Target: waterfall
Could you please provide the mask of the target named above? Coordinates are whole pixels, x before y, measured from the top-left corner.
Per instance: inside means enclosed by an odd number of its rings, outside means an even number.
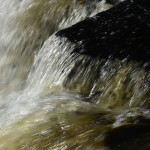
[[[0,38],[1,44],[0,42],[1,50],[1,75],[0,82],[2,89],[2,94],[8,94],[8,90],[9,91],[22,88],[30,70],[30,66],[31,66],[35,55],[39,50],[47,38],[53,33],[61,29],[71,25],[79,21],[84,19],[86,17],[93,15],[98,12],[109,8],[111,6],[105,6],[103,1],[97,2],[98,4],[87,14],[87,8],[86,4],[79,5],[77,1],[76,4],[74,1],[70,0],[62,5],[61,1],[50,0],[40,1],[15,1],[11,2],[8,0],[2,3],[1,8],[1,19],[0,17],[1,25],[0,30],[1,34]],[[92,4],[96,3],[96,1]]]
[[[149,90],[150,80],[149,70],[145,69],[140,61],[133,60],[129,60],[127,56],[121,59],[117,57],[94,57],[89,53],[86,54],[86,48],[94,51],[96,47],[89,44],[93,39],[92,35],[86,34],[84,28],[92,33],[88,23],[89,20],[97,21],[98,13],[102,15],[102,19],[108,11],[108,22],[101,22],[97,25],[109,26],[110,30],[112,24],[109,24],[109,16],[113,10],[118,8],[122,9],[124,4],[128,4],[125,11],[128,11],[128,6],[138,2],[138,0],[71,0],[17,0],[11,1],[9,0],[1,1],[0,12],[0,101],[0,150],[7,150],[44,149],[49,150],[88,149],[92,150],[97,149],[103,150],[116,149],[136,149],[140,146],[143,150],[150,146],[149,141],[150,126],[149,123],[150,118],[149,99],[150,94]],[[107,36],[105,31],[94,30],[96,34]],[[140,4],[137,7],[145,11]],[[110,36],[116,34],[110,31]],[[96,29],[94,22],[91,26]],[[81,22],[82,26],[76,23]],[[79,25],[79,30],[75,27]],[[88,35],[92,40],[88,40]],[[112,20],[116,17],[111,17]]]

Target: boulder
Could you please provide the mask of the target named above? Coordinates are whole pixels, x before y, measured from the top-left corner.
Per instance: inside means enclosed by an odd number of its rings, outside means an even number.
[[[95,57],[107,59],[116,59],[116,58],[121,60],[126,59],[130,61],[136,61],[146,69],[150,70],[150,11],[150,0],[127,0],[122,2],[110,9],[106,11],[99,13],[93,17],[85,19],[85,20],[78,23],[66,29],[60,31],[55,34],[58,36],[67,38],[70,42],[75,43],[75,47],[72,53],[78,53],[91,56],[91,57],[95,58]]]

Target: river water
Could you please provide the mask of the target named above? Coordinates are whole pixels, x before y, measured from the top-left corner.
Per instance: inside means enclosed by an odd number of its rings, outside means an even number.
[[[0,150],[67,150],[107,150],[114,149],[133,150],[139,148],[145,150],[150,148],[150,117],[149,88],[150,80],[148,71],[138,67],[137,62],[127,62],[126,59],[122,60],[104,60],[94,59],[88,56],[72,53],[75,45],[64,38],[56,37],[55,32],[70,26],[88,17],[92,17],[99,12],[109,9],[114,6],[105,2],[105,0],[85,0],[13,0],[0,0],[1,5],[0,8]]]

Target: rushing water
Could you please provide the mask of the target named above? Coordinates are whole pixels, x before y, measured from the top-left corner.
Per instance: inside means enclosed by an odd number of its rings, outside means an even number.
[[[112,5],[107,3],[103,0],[86,0],[25,0],[0,0],[1,4],[0,9],[0,100],[0,150],[35,149],[63,150],[84,149],[91,150],[128,149],[146,149],[150,147],[150,119],[149,100],[150,94],[149,90],[150,80],[149,73],[147,70],[140,68],[137,62],[130,62],[116,59],[114,60],[109,59],[105,60],[94,59],[89,56],[72,53],[75,45],[64,38],[57,37],[54,33],[62,29],[72,25],[88,17],[93,16],[99,12],[109,9]]]

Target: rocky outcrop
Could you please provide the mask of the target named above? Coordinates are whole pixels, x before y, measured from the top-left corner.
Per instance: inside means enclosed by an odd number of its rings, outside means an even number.
[[[108,58],[113,59],[117,58],[118,59],[126,59],[139,62],[145,69],[150,69],[150,11],[150,0],[126,0],[114,7],[106,11],[102,12],[91,18],[89,18],[66,29],[60,31],[55,35],[62,37],[66,37],[70,41],[76,45],[74,51],[76,53],[88,55],[92,57],[96,57],[108,59]]]

